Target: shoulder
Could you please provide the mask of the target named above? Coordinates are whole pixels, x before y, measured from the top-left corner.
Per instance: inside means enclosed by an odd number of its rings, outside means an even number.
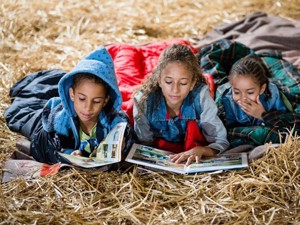
[[[208,94],[209,96],[209,88],[206,84],[202,83],[200,84],[199,84],[193,88],[192,92],[191,90],[191,94],[195,99],[195,97],[203,95],[207,95]]]
[[[231,89],[231,85],[230,82],[227,82],[219,86],[218,87],[216,93],[217,97],[218,96],[222,95],[223,96],[228,94]]]
[[[47,107],[51,110],[55,108],[56,108],[57,105],[61,105],[62,101],[60,97],[54,97],[50,99],[49,99],[47,103],[46,102],[46,107]]]
[[[99,121],[102,126],[107,127],[112,127],[116,124],[120,122],[129,122],[129,118],[126,113],[122,110],[117,111],[115,110],[112,111],[108,113],[102,112],[101,112],[99,116]]]
[[[153,104],[154,101],[160,101],[158,100],[162,98],[162,95],[161,90],[156,90],[151,92],[146,96],[145,97],[144,92],[144,91],[142,90],[138,91],[138,92],[134,94],[133,99],[134,99],[134,103],[136,104],[140,102],[142,98],[145,98],[144,106],[146,104]]]
[[[49,100],[44,108],[42,116],[42,121],[43,127],[47,132],[51,132],[53,131],[59,134],[66,135],[66,137],[69,133],[70,125],[70,118],[71,118],[69,114],[65,109],[59,98],[54,98],[56,99],[51,99]]]
[[[268,89],[270,93],[269,100],[267,101],[275,101],[281,99],[281,95],[279,90],[277,86],[273,83],[270,82],[268,85]]]
[[[143,90],[139,90],[139,91],[135,93],[133,97],[135,102],[139,102],[141,99],[144,93]]]
[[[271,82],[269,82],[268,87],[271,93],[278,93],[279,91],[278,87],[273,83]]]
[[[216,91],[215,98],[215,102],[219,105],[221,105],[223,101],[223,100],[227,99],[231,99],[232,97],[231,85],[228,81],[227,83],[225,83],[219,86]]]

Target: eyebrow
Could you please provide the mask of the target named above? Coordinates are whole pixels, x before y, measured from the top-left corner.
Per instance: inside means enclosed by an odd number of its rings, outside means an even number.
[[[253,90],[255,90],[255,88],[248,88],[250,89],[246,89],[246,91]],[[240,89],[238,88],[232,88],[235,90],[239,90],[240,92]]]
[[[170,76],[166,76],[165,79],[169,78],[167,79],[172,79],[174,78]],[[184,80],[182,79],[187,80],[190,78],[181,78],[178,80]]]
[[[104,99],[105,97],[100,96],[98,97],[92,98],[94,99],[99,98]],[[78,93],[78,94],[83,96],[86,97],[86,95],[82,93]]]

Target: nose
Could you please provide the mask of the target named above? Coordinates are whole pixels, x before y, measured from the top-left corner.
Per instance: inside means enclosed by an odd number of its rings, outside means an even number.
[[[242,102],[247,102],[247,98],[248,99],[246,94],[244,93],[242,94],[241,95],[239,100],[244,101]]]
[[[88,111],[91,111],[92,107],[92,102],[88,101],[87,100],[85,107]]]
[[[244,92],[240,92],[239,98],[240,100],[244,100],[246,98],[246,94]]]
[[[245,98],[245,97],[244,93],[241,93],[240,98],[241,100]]]
[[[179,90],[179,86],[177,84],[173,84],[172,87],[172,92],[177,93]]]

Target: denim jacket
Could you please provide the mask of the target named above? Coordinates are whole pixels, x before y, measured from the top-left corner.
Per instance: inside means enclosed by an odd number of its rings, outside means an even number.
[[[210,95],[207,86],[202,84],[193,89],[184,100],[181,109],[181,116],[167,119],[166,117],[167,111],[166,102],[160,89],[158,92],[151,93],[145,102],[142,109],[138,107],[138,103],[142,95],[141,91],[134,96],[134,107],[133,111],[134,121],[134,128],[140,142],[145,143],[153,142],[155,138],[162,138],[167,141],[172,142],[183,143],[185,136],[188,121],[193,120],[197,122],[199,128],[206,139],[210,143],[208,147],[222,152],[226,150],[229,145],[227,138],[227,132],[222,122],[217,115],[217,107]]]
[[[229,126],[234,126],[241,125],[245,126],[256,125],[264,125],[264,121],[258,119],[246,114],[241,108],[233,99],[231,86],[226,82],[227,89],[224,93],[222,100],[225,111],[225,124]],[[272,83],[269,83],[268,87],[271,94],[272,95],[267,97],[265,93],[260,95],[260,100],[266,111],[266,112],[275,111],[279,111],[284,112],[286,111],[286,107],[283,101],[281,100],[279,91],[276,85]]]

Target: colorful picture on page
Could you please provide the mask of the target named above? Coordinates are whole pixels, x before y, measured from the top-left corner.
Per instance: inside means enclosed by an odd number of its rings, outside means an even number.
[[[132,159],[142,161],[149,163],[155,164],[163,166],[169,166],[178,168],[182,168],[185,166],[182,164],[176,164],[170,161],[169,156],[171,154],[166,154],[165,152],[149,147],[149,151],[145,146],[142,148],[137,148],[132,158]]]

